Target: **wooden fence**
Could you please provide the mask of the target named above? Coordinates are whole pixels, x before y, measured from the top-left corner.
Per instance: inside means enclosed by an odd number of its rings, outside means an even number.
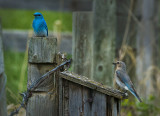
[[[113,68],[112,63],[114,60],[114,47],[113,42],[115,37],[115,33],[114,29],[115,19],[113,11],[115,4],[108,1],[103,0],[99,2],[95,0],[93,7],[93,12],[77,12],[73,14],[73,40],[72,44],[73,48],[73,73],[69,72],[60,72],[58,71],[48,77],[45,82],[40,84],[37,89],[33,90],[31,98],[28,100],[27,109],[27,116],[67,116],[119,116],[121,107],[121,99],[126,98],[125,94],[119,91],[112,88],[113,84]],[[32,37],[30,39],[28,51],[29,55],[28,64],[28,88],[31,84],[31,83],[53,68],[59,65],[63,62],[62,55],[58,54],[57,47],[57,42],[56,38],[52,37]],[[107,21],[113,21],[111,22],[105,22]]]
[[[44,82],[40,84],[36,90],[32,91],[32,97],[28,100],[27,109],[27,116],[56,116],[105,116],[103,115],[111,116],[115,116],[120,115],[120,103],[121,99],[126,98],[125,94],[121,92],[110,87],[105,86],[102,84],[95,81],[91,80],[86,77],[76,74],[68,72],[58,72],[50,75]],[[58,48],[56,47],[57,43],[56,38],[52,37],[33,37],[29,39],[29,43],[28,76],[28,87],[37,79],[44,74],[62,62],[62,59],[56,50]]]

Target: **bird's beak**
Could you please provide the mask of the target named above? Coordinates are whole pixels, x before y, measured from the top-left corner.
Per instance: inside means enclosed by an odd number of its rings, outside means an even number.
[[[111,64],[116,65],[118,63],[113,63]]]

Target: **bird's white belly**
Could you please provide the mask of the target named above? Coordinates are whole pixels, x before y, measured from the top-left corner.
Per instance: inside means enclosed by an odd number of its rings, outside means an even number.
[[[118,77],[116,77],[116,82],[120,87],[125,89],[128,90],[127,86],[120,81]]]

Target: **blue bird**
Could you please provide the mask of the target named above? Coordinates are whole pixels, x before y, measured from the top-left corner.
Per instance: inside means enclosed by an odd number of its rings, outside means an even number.
[[[130,78],[126,72],[126,67],[125,63],[121,61],[117,61],[116,63],[112,63],[116,66],[115,75],[116,83],[122,88],[131,92],[139,101],[139,102],[143,102],[142,101],[136,91],[134,87],[132,82],[131,82]]]
[[[48,28],[44,18],[43,19],[43,15],[40,13],[37,12],[35,13],[34,14],[35,17],[32,24],[32,26],[34,30],[35,36],[42,37],[48,36]]]

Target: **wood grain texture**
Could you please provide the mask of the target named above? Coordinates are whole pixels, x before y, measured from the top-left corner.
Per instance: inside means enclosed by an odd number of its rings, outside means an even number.
[[[58,105],[62,105],[63,106],[62,111],[64,112],[63,115],[64,116],[119,116],[118,112],[119,110],[119,108],[118,104],[120,101],[120,99],[116,99],[114,97],[106,95],[102,93],[84,86],[82,85],[77,84],[73,82],[67,81],[69,80],[62,79],[63,83],[63,89],[62,93],[63,99],[63,103]],[[113,100],[115,99],[115,101]]]
[[[48,37],[32,37],[34,38],[30,38],[29,47],[28,74],[28,89],[29,87],[29,86],[44,74],[52,69],[56,66],[55,62],[56,58],[56,48],[57,42],[55,38],[51,37],[52,38]],[[28,116],[54,116],[52,115],[58,116],[59,114],[58,108],[59,109],[58,103],[59,99],[58,94],[59,88],[58,86],[59,82],[57,76],[58,72],[52,74],[47,77],[47,79],[38,86],[37,89],[36,89],[32,91],[32,95],[29,100],[27,105],[27,109],[26,114]],[[34,57],[35,55],[36,53],[36,57]]]
[[[83,95],[84,111],[84,116],[105,116],[107,111],[106,110],[106,95],[100,92],[84,87],[82,88],[83,90]]]
[[[148,0],[144,1],[142,1],[140,5],[141,9],[141,17],[142,19],[140,20],[141,26],[138,27],[137,40],[137,60],[136,58],[137,64],[136,72],[137,76],[137,90],[140,95],[141,96],[145,99],[149,98],[147,96],[151,95],[156,96],[154,97],[158,99],[155,99],[156,103],[160,103],[159,96],[160,98],[159,83],[159,76],[158,78],[160,63],[159,61],[160,57],[160,53],[159,55],[160,46],[159,48],[160,42],[160,36],[158,28],[160,27],[158,18],[160,15],[159,10],[158,12],[159,5],[159,1],[155,0],[150,1]],[[140,83],[144,82],[143,83],[143,84]],[[160,104],[156,104],[159,105],[160,105]],[[158,67],[158,71],[157,69]]]
[[[87,76],[89,78],[91,77],[91,73],[92,53],[92,46],[91,48],[92,42],[91,44],[93,37],[93,13],[91,12],[74,12],[73,15],[73,31],[72,48],[72,56],[73,62],[72,64],[73,68],[73,72],[79,74],[84,75],[82,76]]]
[[[55,67],[55,64],[43,64],[45,63],[41,64],[30,64],[29,62],[28,67],[28,85],[27,83],[28,89],[33,82],[34,82],[44,74],[46,73]],[[46,92],[52,89],[53,87],[54,89],[55,84],[54,86],[54,81],[56,74],[57,73],[52,73],[54,74],[49,75],[45,81],[39,85],[37,89],[34,90],[37,91],[46,91]]]
[[[100,92],[104,94],[108,94],[107,95],[115,97],[119,99],[123,99],[127,97],[126,95],[118,90],[112,88],[104,85],[95,81],[91,80],[90,80],[86,77],[78,75],[73,73],[67,72],[62,72],[60,73],[60,77],[61,77],[72,82],[77,83],[77,84],[82,85],[89,88],[93,89]]]
[[[52,94],[46,93],[34,93],[30,99],[29,99],[27,107],[26,115],[29,116],[58,116],[58,101],[57,103],[58,99],[56,98],[59,98],[55,95],[57,94],[54,90]]]
[[[113,77],[114,73],[113,66],[111,65],[114,60],[115,48],[114,46],[115,36],[115,2],[116,1],[112,0],[112,2],[109,0],[94,0],[93,7],[93,26],[94,30],[93,45],[93,57],[92,78],[97,81],[107,85],[109,86],[113,86]]]
[[[83,96],[82,92],[82,88],[78,85],[74,83],[69,82],[69,108],[68,106],[69,110],[69,115],[72,116],[79,116],[83,113],[82,110],[82,96],[83,98],[82,94]]]
[[[29,44],[28,59],[29,63],[54,63],[56,58],[57,46],[57,39],[54,37],[33,37],[29,38]]]

